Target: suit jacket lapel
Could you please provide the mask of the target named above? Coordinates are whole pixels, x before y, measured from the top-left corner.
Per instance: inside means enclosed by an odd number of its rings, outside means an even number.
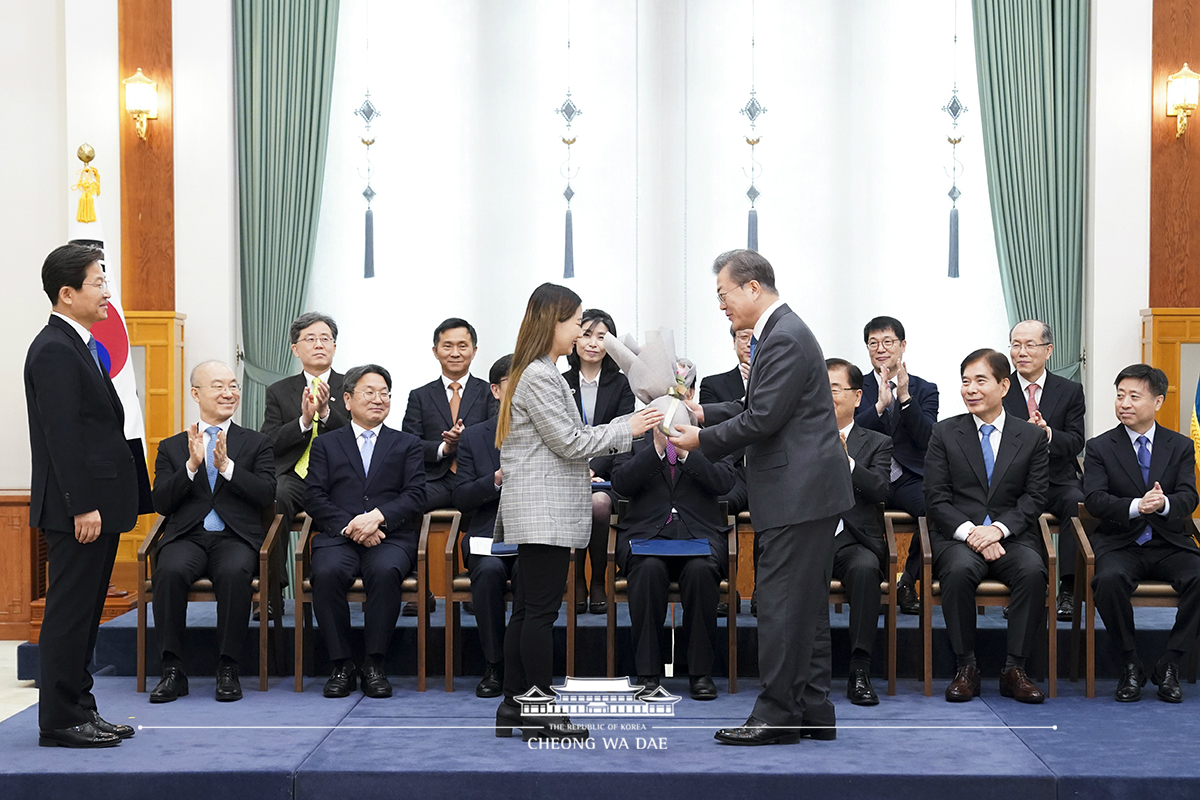
[[[1165,437],[1158,436],[1159,431],[1156,431],[1156,438],[1151,451],[1151,462],[1149,472],[1149,480],[1147,484],[1147,490],[1162,477],[1164,465],[1171,460],[1172,452],[1172,442]]]
[[[1123,467],[1136,487],[1149,488],[1142,476],[1136,453],[1129,439],[1125,426],[1121,425],[1112,431],[1111,441],[1115,451],[1117,460]],[[1156,460],[1152,451],[1151,475],[1153,479],[1153,469]]]
[[[1024,394],[1022,393],[1018,377],[1018,373],[1014,371],[1010,376],[1010,387],[1009,391],[1005,396],[1003,405],[1006,412],[1017,418],[1028,421],[1029,417],[1027,405]]]
[[[378,475],[387,454],[395,442],[396,438],[393,431],[385,426],[379,426],[375,447],[372,455],[369,475],[365,475],[366,484],[369,485],[373,477]],[[361,454],[358,462],[361,469]]]
[[[245,441],[245,430],[236,424],[231,423],[226,438],[226,450],[227,458],[236,463],[241,454],[241,449],[244,445]],[[221,488],[222,483],[218,481],[216,489]],[[215,496],[216,490],[212,491]]]
[[[446,393],[445,385],[440,377],[434,384],[430,384],[429,388],[433,402],[443,420],[446,430],[454,426],[454,422],[451,418],[448,395]],[[465,391],[465,387],[460,387],[460,397]],[[460,398],[460,415],[462,408],[462,401]]]
[[[60,318],[52,315],[49,322],[65,331],[77,352],[91,370],[91,374],[98,387],[104,391],[123,423],[124,419],[123,407],[110,378],[105,372],[97,368],[90,350],[74,328]]]
[[[778,307],[765,324],[763,330],[763,335],[757,342],[755,346],[755,354],[761,351],[762,346],[779,320],[786,314],[792,312],[786,303]],[[755,381],[755,374],[754,363],[752,359],[751,365],[751,369],[746,388],[746,392],[743,402],[744,407],[748,406],[751,394]]]
[[[481,390],[480,381],[472,376],[468,376],[467,381],[463,389],[460,403],[459,418],[466,419],[470,410],[482,395],[483,391]]]
[[[1012,428],[1002,433],[998,451],[995,455],[992,477],[989,486],[988,495],[989,501],[996,486],[998,486],[1004,474],[1012,462],[1020,446],[1018,430],[1016,426],[1020,424],[1014,421]],[[980,458],[982,462],[982,447],[980,447]]]
[[[336,436],[347,458],[356,472],[365,483],[366,476],[362,463],[362,459],[354,431],[352,426],[348,425],[332,434]],[[346,434],[339,434],[340,430],[345,430]],[[371,461],[374,465],[374,454]],[[380,445],[376,443],[377,451]]]
[[[985,465],[983,459],[981,446],[977,429],[972,415],[968,414],[964,418],[957,432],[958,443],[963,453],[972,467],[981,486],[987,487],[988,483]]]
[[[849,456],[857,461],[861,457],[862,451],[864,445],[865,435],[862,431],[860,426],[856,424],[852,427],[846,443],[846,449]]]
[[[1044,419],[1048,419],[1054,411],[1061,400],[1063,395],[1061,383],[1053,379],[1056,377],[1047,371],[1041,399],[1039,403],[1039,412]]]

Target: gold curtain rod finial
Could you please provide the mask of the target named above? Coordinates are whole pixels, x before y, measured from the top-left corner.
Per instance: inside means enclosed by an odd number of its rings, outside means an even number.
[[[77,151],[77,158],[85,164],[90,163],[95,157],[95,152],[91,145],[85,142],[86,143],[81,144]]]

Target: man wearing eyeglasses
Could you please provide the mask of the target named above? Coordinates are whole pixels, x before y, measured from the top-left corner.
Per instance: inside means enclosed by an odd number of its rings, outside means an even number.
[[[275,499],[276,483],[271,442],[265,435],[231,422],[242,397],[232,369],[220,361],[206,361],[193,368],[190,378],[191,395],[199,407],[199,422],[159,444],[152,497],[156,512],[167,518],[154,558],[153,583],[153,612],[162,665],[162,678],[150,695],[150,703],[168,703],[190,692],[183,663],[188,594],[192,584],[205,575],[211,580],[217,600],[217,636],[219,652],[215,696],[218,701],[240,701],[239,663],[249,622],[253,578],[258,572],[257,555],[266,535],[262,512]]]
[[[854,421],[864,428],[885,433],[892,438],[893,450],[886,507],[903,510],[915,518],[925,515],[924,474],[925,455],[939,409],[938,391],[935,384],[908,373],[904,360],[906,345],[904,326],[895,317],[879,316],[869,321],[864,328],[864,337],[872,367],[864,376],[861,402]],[[915,589],[921,558],[919,539],[914,535],[911,539],[903,573],[897,585],[898,603],[902,612],[911,615],[920,613],[919,599]]]
[[[325,697],[347,697],[360,679],[365,696],[376,698],[390,697],[393,691],[384,671],[384,659],[400,613],[402,583],[416,565],[418,535],[417,522],[424,510],[426,480],[421,442],[416,436],[383,426],[391,408],[391,376],[385,368],[371,363],[346,372],[343,399],[352,422],[314,440],[306,483],[306,508],[314,523],[311,563],[314,611],[335,668],[324,688]],[[356,576],[362,577],[367,597],[364,607],[365,659],[360,673],[351,657],[351,626],[347,591]]]
[[[1010,356],[1015,367],[1004,402],[1005,411],[1018,419],[1025,419],[1037,425],[1045,432],[1049,446],[1049,485],[1045,509],[1059,519],[1058,556],[1060,583],[1057,599],[1057,619],[1070,622],[1073,612],[1073,592],[1077,550],[1076,540],[1071,531],[1071,519],[1077,515],[1078,504],[1084,501],[1077,458],[1084,445],[1085,403],[1083,388],[1080,384],[1049,372],[1046,366],[1053,352],[1053,335],[1049,324],[1036,320],[1026,320],[1013,327],[1010,337],[1011,343]]]

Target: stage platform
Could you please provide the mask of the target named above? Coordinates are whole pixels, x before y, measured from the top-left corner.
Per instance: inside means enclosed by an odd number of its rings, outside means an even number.
[[[1112,702],[1113,681],[1100,681],[1098,699],[1086,700],[1079,685],[1062,684],[1062,696],[1041,706],[1026,706],[999,697],[994,680],[985,681],[982,699],[955,705],[923,696],[917,681],[903,681],[898,694],[873,708],[854,707],[837,691],[838,741],[754,748],[723,747],[711,738],[716,727],[745,720],[755,700],[751,681],[743,692],[705,703],[688,700],[686,679],[666,679],[665,688],[682,697],[671,717],[632,721],[627,718],[594,718],[591,748],[562,750],[492,735],[495,700],[482,700],[465,691],[416,693],[412,677],[394,678],[396,694],[387,700],[322,698],[320,679],[307,680],[305,693],[294,694],[290,679],[272,679],[269,692],[248,691],[240,703],[216,703],[212,677],[192,677],[190,695],[170,704],[150,705],[129,677],[99,677],[95,689],[103,715],[138,727],[136,737],[108,750],[82,751],[38,747],[36,706],[0,723],[0,796],[10,800],[71,796],[170,797],[174,800],[241,798],[419,797],[424,800],[568,797],[579,800],[637,797],[739,798],[744,797],[836,797],[840,800],[955,797],[1037,800],[1064,798],[1144,798],[1190,800],[1200,795],[1200,765],[1194,743],[1200,736],[1199,698],[1188,685],[1184,705],[1170,705],[1149,697],[1133,705]]]

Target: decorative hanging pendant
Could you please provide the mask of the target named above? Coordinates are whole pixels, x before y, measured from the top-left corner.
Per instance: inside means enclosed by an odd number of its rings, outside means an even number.
[[[570,86],[570,3],[567,7],[567,83],[566,100],[555,110],[564,120],[567,128],[560,139],[567,149],[567,157],[560,167],[560,173],[567,181],[563,195],[566,201],[564,247],[564,262],[563,279],[569,279],[575,276],[573,249],[573,226],[571,201],[575,194],[570,182],[578,173],[578,168],[572,168],[571,161],[572,152],[571,147],[577,142],[577,136],[572,133],[572,122],[584,112],[573,101]]]
[[[956,136],[952,133],[946,137],[951,147],[951,166],[944,170],[953,183],[947,194],[952,202],[949,220],[948,278],[959,278],[959,213],[956,205],[961,193],[957,186],[957,177],[963,173],[963,166],[956,156],[956,148],[963,138],[961,134]],[[955,15],[952,96],[948,103],[941,109],[951,117],[952,130],[956,131],[959,118],[968,110],[958,96],[956,77],[957,55],[957,0],[955,0]]]
[[[754,183],[762,172],[762,167],[755,157],[755,148],[762,140],[761,135],[756,135],[756,123],[758,118],[767,112],[767,108],[762,105],[756,96],[755,85],[755,64],[754,6],[752,2],[751,81],[750,99],[739,111],[750,121],[750,134],[743,137],[750,148],[750,168],[743,168],[743,172],[751,182],[746,194],[750,202],[747,226],[747,249],[758,251],[759,246],[758,229],[758,216],[755,203],[761,194]]]
[[[371,95],[368,85],[363,101],[354,113],[364,121],[364,130],[359,140],[365,146],[365,176],[362,170],[359,171],[360,177],[365,177],[366,185],[362,193],[367,203],[364,228],[364,278],[369,279],[375,277],[373,238],[373,213],[371,205],[376,193],[370,184],[373,173],[370,150],[377,140],[371,133],[371,125],[381,114],[371,99]],[[366,40],[367,61],[369,70],[369,2],[366,9],[368,34]]]

